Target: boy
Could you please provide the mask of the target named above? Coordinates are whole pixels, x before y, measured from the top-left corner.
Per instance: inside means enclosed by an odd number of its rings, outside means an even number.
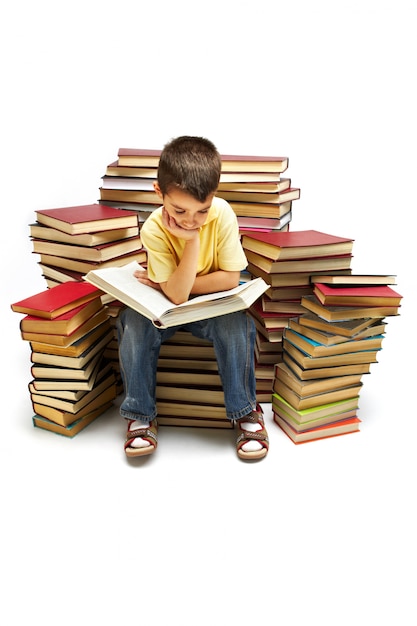
[[[236,215],[227,202],[215,196],[221,174],[221,157],[212,142],[202,137],[183,136],[174,139],[165,146],[160,156],[157,178],[154,187],[163,205],[152,212],[141,228],[141,238],[148,255],[147,270],[137,272],[136,279],[161,291],[174,303],[179,304],[188,300],[190,296],[230,289],[239,284],[240,273],[248,264],[241,245]],[[213,342],[224,394],[227,418],[236,421],[238,433],[236,445],[238,457],[246,460],[259,459],[267,455],[269,443],[261,410],[257,410],[254,367],[255,328],[253,321],[245,310],[183,325],[196,336]],[[179,327],[158,330],[148,319],[128,307],[122,313],[118,322],[120,364],[125,396],[119,412],[127,421],[125,452],[128,457],[148,455],[157,448],[157,416],[155,396],[157,364],[161,343],[170,338]]]

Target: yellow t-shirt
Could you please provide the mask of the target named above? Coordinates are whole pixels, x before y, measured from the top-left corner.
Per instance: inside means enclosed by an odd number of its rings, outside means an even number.
[[[231,271],[240,271],[246,268],[247,260],[241,245],[238,225],[236,215],[232,208],[225,200],[215,197],[210,208],[206,221],[200,231],[200,250],[197,271],[197,275],[204,275],[218,270]],[[162,206],[153,211],[143,224],[140,233],[143,245],[147,252],[147,268],[150,279],[158,283],[166,282],[175,270],[182,256],[185,244],[184,240],[175,237],[165,229],[162,223]]]

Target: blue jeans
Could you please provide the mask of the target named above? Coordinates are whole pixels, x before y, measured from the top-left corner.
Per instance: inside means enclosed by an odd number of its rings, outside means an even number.
[[[117,326],[119,345],[119,356],[125,396],[120,408],[121,417],[148,422],[155,418],[157,414],[155,394],[157,365],[161,344],[173,336],[177,329],[186,329],[196,336],[211,341],[214,347],[225,400],[226,415],[231,420],[239,419],[256,409],[256,387],[254,365],[255,326],[252,318],[243,311],[233,313],[166,329],[158,329],[146,318],[130,308],[125,308],[119,316]]]

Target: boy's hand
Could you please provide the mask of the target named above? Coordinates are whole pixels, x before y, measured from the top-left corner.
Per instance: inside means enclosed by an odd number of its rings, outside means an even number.
[[[176,237],[184,240],[189,241],[193,240],[199,237],[200,228],[192,229],[185,229],[178,225],[174,217],[172,217],[166,210],[164,206],[162,209],[162,221],[164,226],[172,235]]]
[[[135,278],[140,282],[157,290],[161,291],[161,289],[160,284],[155,282],[148,278],[148,274],[147,270],[138,270],[134,272],[134,274]]]

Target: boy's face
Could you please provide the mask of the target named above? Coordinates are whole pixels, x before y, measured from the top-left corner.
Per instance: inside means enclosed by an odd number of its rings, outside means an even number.
[[[171,189],[169,193],[163,196],[157,182],[154,185],[156,192],[163,202],[165,209],[170,217],[174,219],[177,225],[186,230],[195,230],[202,226],[206,220],[214,197],[214,193],[207,198],[203,203],[199,201],[185,191],[178,189]]]

